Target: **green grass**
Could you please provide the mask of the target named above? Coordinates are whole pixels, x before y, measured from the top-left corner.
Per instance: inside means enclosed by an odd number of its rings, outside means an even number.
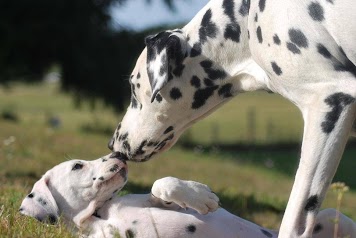
[[[71,98],[59,92],[56,84],[30,86],[18,85],[10,91],[0,90],[0,110],[5,109],[17,115],[20,120],[18,123],[0,120],[0,237],[72,237],[62,224],[55,226],[48,226],[19,215],[17,211],[23,198],[29,191],[33,184],[43,173],[56,164],[71,158],[94,159],[110,152],[106,147],[111,134],[106,134],[106,127],[114,129],[121,116],[113,114],[110,110],[99,104],[97,110],[93,111],[86,104],[81,110],[73,108]],[[273,151],[224,151],[215,149],[203,150],[199,147],[191,150],[176,146],[153,161],[141,164],[129,163],[129,182],[125,192],[143,193],[149,191],[152,184],[156,179],[166,176],[171,176],[199,181],[207,184],[219,195],[223,207],[238,215],[269,228],[277,228],[281,220],[288,198],[298,160],[298,149]],[[253,105],[259,118],[256,122],[255,142],[259,144],[270,143],[265,128],[269,117],[275,124],[274,141],[299,141],[301,134],[301,118],[296,108],[275,95],[257,93],[236,98],[210,117],[194,126],[190,131],[190,140],[197,144],[208,145],[212,143],[211,136],[211,125],[218,124],[220,128],[218,139],[220,143],[249,142],[251,138],[245,129],[249,105]],[[353,175],[356,164],[356,149],[348,146],[336,176],[337,180],[345,182],[352,190],[344,195],[341,207],[341,211],[356,220],[356,182]],[[56,115],[61,119],[62,125],[59,129],[52,129],[47,125],[48,115]],[[322,207],[336,207],[336,195],[330,191]],[[83,124],[87,128],[103,128],[103,133],[91,133],[83,129]],[[11,137],[16,139],[10,144],[3,143]]]
[[[285,142],[296,142],[301,140],[302,136],[302,118],[298,108],[285,99],[278,95],[274,94],[269,94],[265,92],[257,92],[253,93],[245,93],[238,96],[201,122],[196,124],[188,131],[188,135],[193,142],[202,144],[217,143],[247,143],[252,142],[258,144]]]

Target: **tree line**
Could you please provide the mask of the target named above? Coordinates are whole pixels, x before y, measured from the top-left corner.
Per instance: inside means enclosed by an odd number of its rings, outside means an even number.
[[[94,100],[99,98],[118,111],[122,110],[130,94],[129,85],[125,80],[129,75],[137,57],[144,47],[144,38],[151,30],[139,33],[126,30],[115,30],[112,26],[112,18],[109,11],[113,4],[123,4],[128,0],[38,0],[34,1],[22,0],[0,0],[0,85],[7,85],[11,82],[16,81],[34,82],[42,80],[51,66],[58,65],[61,70],[61,89],[73,93],[78,102],[85,97]],[[174,8],[173,0],[162,0],[171,8]]]

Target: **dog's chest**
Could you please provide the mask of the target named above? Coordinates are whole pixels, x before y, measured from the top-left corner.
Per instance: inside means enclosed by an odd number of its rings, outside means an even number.
[[[321,82],[332,81],[339,76],[339,71],[335,70],[333,62],[330,58],[334,57],[342,59],[338,46],[330,36],[330,26],[326,24],[330,17],[327,11],[330,4],[323,2],[317,5],[305,0],[297,1],[276,0],[272,2],[264,1],[251,1],[248,23],[249,41],[249,46],[252,57],[257,63],[266,72],[275,91],[292,100],[295,96],[290,94],[295,94],[300,95],[300,93],[295,91],[296,84],[305,86],[298,86],[298,89],[305,87],[309,90],[313,90],[309,85],[317,84]],[[332,57],[327,58],[329,52]]]

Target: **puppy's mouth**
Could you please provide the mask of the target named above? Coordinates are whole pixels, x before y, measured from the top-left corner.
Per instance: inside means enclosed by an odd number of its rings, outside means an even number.
[[[98,181],[97,185],[98,187],[107,186],[111,186],[114,184],[121,183],[125,184],[127,182],[128,168],[126,162],[122,161],[117,161],[117,162],[109,167],[106,171],[103,176],[101,176],[97,179]]]
[[[110,158],[115,158],[121,161],[126,164],[126,162],[128,159],[127,155],[126,155],[123,153],[116,151],[118,152],[113,152],[110,156]]]
[[[119,176],[125,179],[125,182],[127,179],[128,169],[127,165],[125,161],[122,161],[122,163],[116,164],[114,164],[112,168],[111,167],[110,172],[114,175],[110,178],[108,178],[108,180],[118,175]]]
[[[119,175],[126,180],[127,180],[128,169],[126,163],[125,166],[121,166],[121,168],[119,165],[115,164],[110,170],[110,172],[112,172],[115,174],[111,177],[114,177],[115,175]]]

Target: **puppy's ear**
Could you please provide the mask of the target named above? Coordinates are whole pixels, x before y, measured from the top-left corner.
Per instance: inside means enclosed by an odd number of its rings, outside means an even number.
[[[181,76],[184,66],[182,63],[187,54],[187,41],[181,30],[176,30],[174,31],[165,31],[153,36],[148,36],[145,40],[147,48],[147,71],[152,92],[151,101],[152,103],[157,94],[166,84],[169,80],[173,79],[174,76],[179,77]]]
[[[59,210],[55,200],[52,195],[48,187],[49,179],[49,175],[44,175],[40,180],[36,182],[30,194],[26,196],[26,197],[23,201],[19,210],[22,214],[33,217],[42,222],[53,224],[57,223],[59,216]]]
[[[76,224],[78,228],[83,229],[87,228],[84,226],[83,226],[85,221],[89,219],[95,212],[97,207],[97,202],[98,201],[94,200],[90,202],[87,208],[86,208],[76,215],[73,219],[74,223]]]

